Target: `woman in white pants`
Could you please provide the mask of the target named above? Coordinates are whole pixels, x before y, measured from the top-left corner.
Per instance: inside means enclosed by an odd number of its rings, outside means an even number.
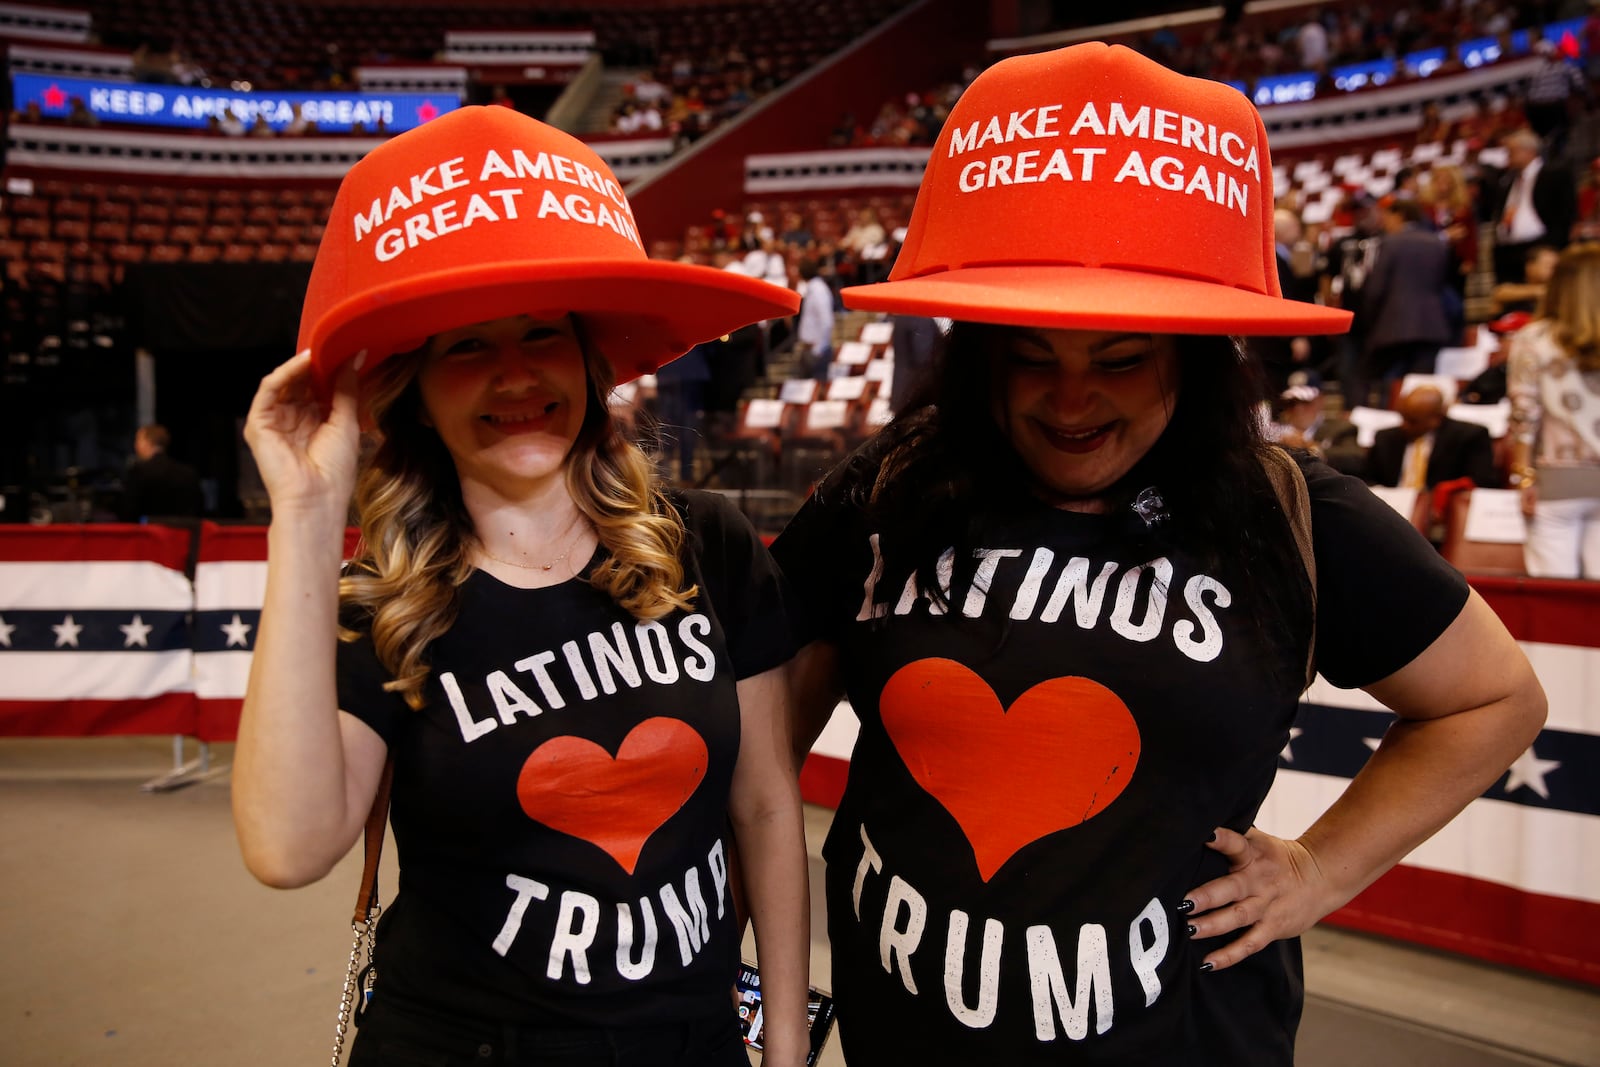
[[[1539,318],[1513,336],[1509,358],[1509,390],[1513,405],[1512,485],[1521,489],[1523,511],[1530,519],[1525,553],[1528,571],[1533,576],[1600,579],[1600,242],[1573,245],[1562,253],[1544,297]]]

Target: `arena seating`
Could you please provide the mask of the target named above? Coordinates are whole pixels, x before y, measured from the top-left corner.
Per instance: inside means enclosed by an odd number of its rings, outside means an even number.
[[[131,49],[181,39],[183,52],[219,82],[245,80],[258,87],[307,87],[325,84],[357,63],[432,60],[449,30],[502,31],[586,27],[594,30],[598,47],[609,64],[650,66],[668,54],[704,54],[738,45],[753,62],[766,58],[780,81],[792,76],[904,5],[905,0],[864,0],[847,4],[788,8],[737,0],[692,5],[616,6],[542,0],[480,0],[460,5],[428,5],[411,2],[340,4],[287,0],[215,3],[210,0],[94,0],[87,5],[102,43]]]
[[[143,262],[311,262],[335,191],[330,187],[290,186],[240,188],[120,184],[48,180],[35,183],[32,194],[7,196],[8,211],[0,216],[0,254],[8,277],[41,276],[63,281],[69,264],[86,264],[101,285],[115,281],[122,265]]]
[[[889,345],[888,323],[869,322],[862,326],[857,339],[841,345],[836,353],[834,375],[826,383],[799,376],[778,383],[775,396],[750,395],[741,400],[733,428],[712,444],[738,457],[745,488],[780,492],[798,504],[819,476],[889,420],[888,392],[893,373],[893,352]]]

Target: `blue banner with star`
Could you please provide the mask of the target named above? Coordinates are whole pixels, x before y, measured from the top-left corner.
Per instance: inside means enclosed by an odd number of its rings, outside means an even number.
[[[1546,728],[1518,761],[1483,796],[1487,799],[1600,817],[1600,773],[1577,773],[1580,768],[1600,768],[1600,736],[1558,728]],[[1347,779],[1357,775],[1395,718],[1390,712],[1302,702],[1291,741],[1280,756],[1280,768]]]
[[[68,119],[86,112],[97,123],[205,129],[231,116],[247,130],[261,118],[274,133],[282,134],[300,119],[314,125],[314,132],[351,133],[399,133],[461,106],[453,93],[252,92],[19,73],[13,75],[13,107],[24,112],[33,104],[44,118]]]

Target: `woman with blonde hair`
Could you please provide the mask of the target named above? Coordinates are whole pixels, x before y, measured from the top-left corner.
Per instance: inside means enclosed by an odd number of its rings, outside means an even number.
[[[1472,193],[1460,168],[1452,164],[1436,163],[1429,169],[1429,178],[1421,198],[1435,226],[1444,237],[1454,253],[1454,283],[1459,293],[1464,293],[1466,279],[1475,268],[1478,256],[1478,225]]]
[[[1586,241],[1563,250],[1544,294],[1538,318],[1513,336],[1508,359],[1508,391],[1512,401],[1512,485],[1521,489],[1523,512],[1529,519],[1525,556],[1528,572],[1534,576],[1600,579],[1600,243]]]
[[[245,431],[272,500],[267,589],[239,735],[233,814],[247,865],[262,882],[290,888],[321,879],[354,843],[388,773],[402,881],[375,937],[377,977],[350,1063],[747,1065],[730,993],[740,958],[731,887],[740,872],[762,957],[769,1055],[791,1067],[805,1063],[808,914],[803,830],[778,675],[791,650],[778,573],[743,517],[711,495],[663,491],[651,461],[613,427],[606,402],[614,386],[745,323],[794,311],[792,295],[760,282],[705,268],[646,260],[629,205],[606,166],[579,141],[505,108],[454,111],[379,147],[345,176],[313,270],[301,326],[301,352],[262,380]],[[352,490],[363,538],[341,581],[339,549]],[[361,425],[375,447],[359,462]]]

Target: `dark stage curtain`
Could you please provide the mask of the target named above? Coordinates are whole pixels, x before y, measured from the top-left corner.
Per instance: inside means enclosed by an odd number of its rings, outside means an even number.
[[[126,276],[133,338],[138,345],[158,354],[181,354],[249,349],[282,351],[284,359],[293,354],[300,314],[310,272],[310,263],[187,264],[130,265]]]

